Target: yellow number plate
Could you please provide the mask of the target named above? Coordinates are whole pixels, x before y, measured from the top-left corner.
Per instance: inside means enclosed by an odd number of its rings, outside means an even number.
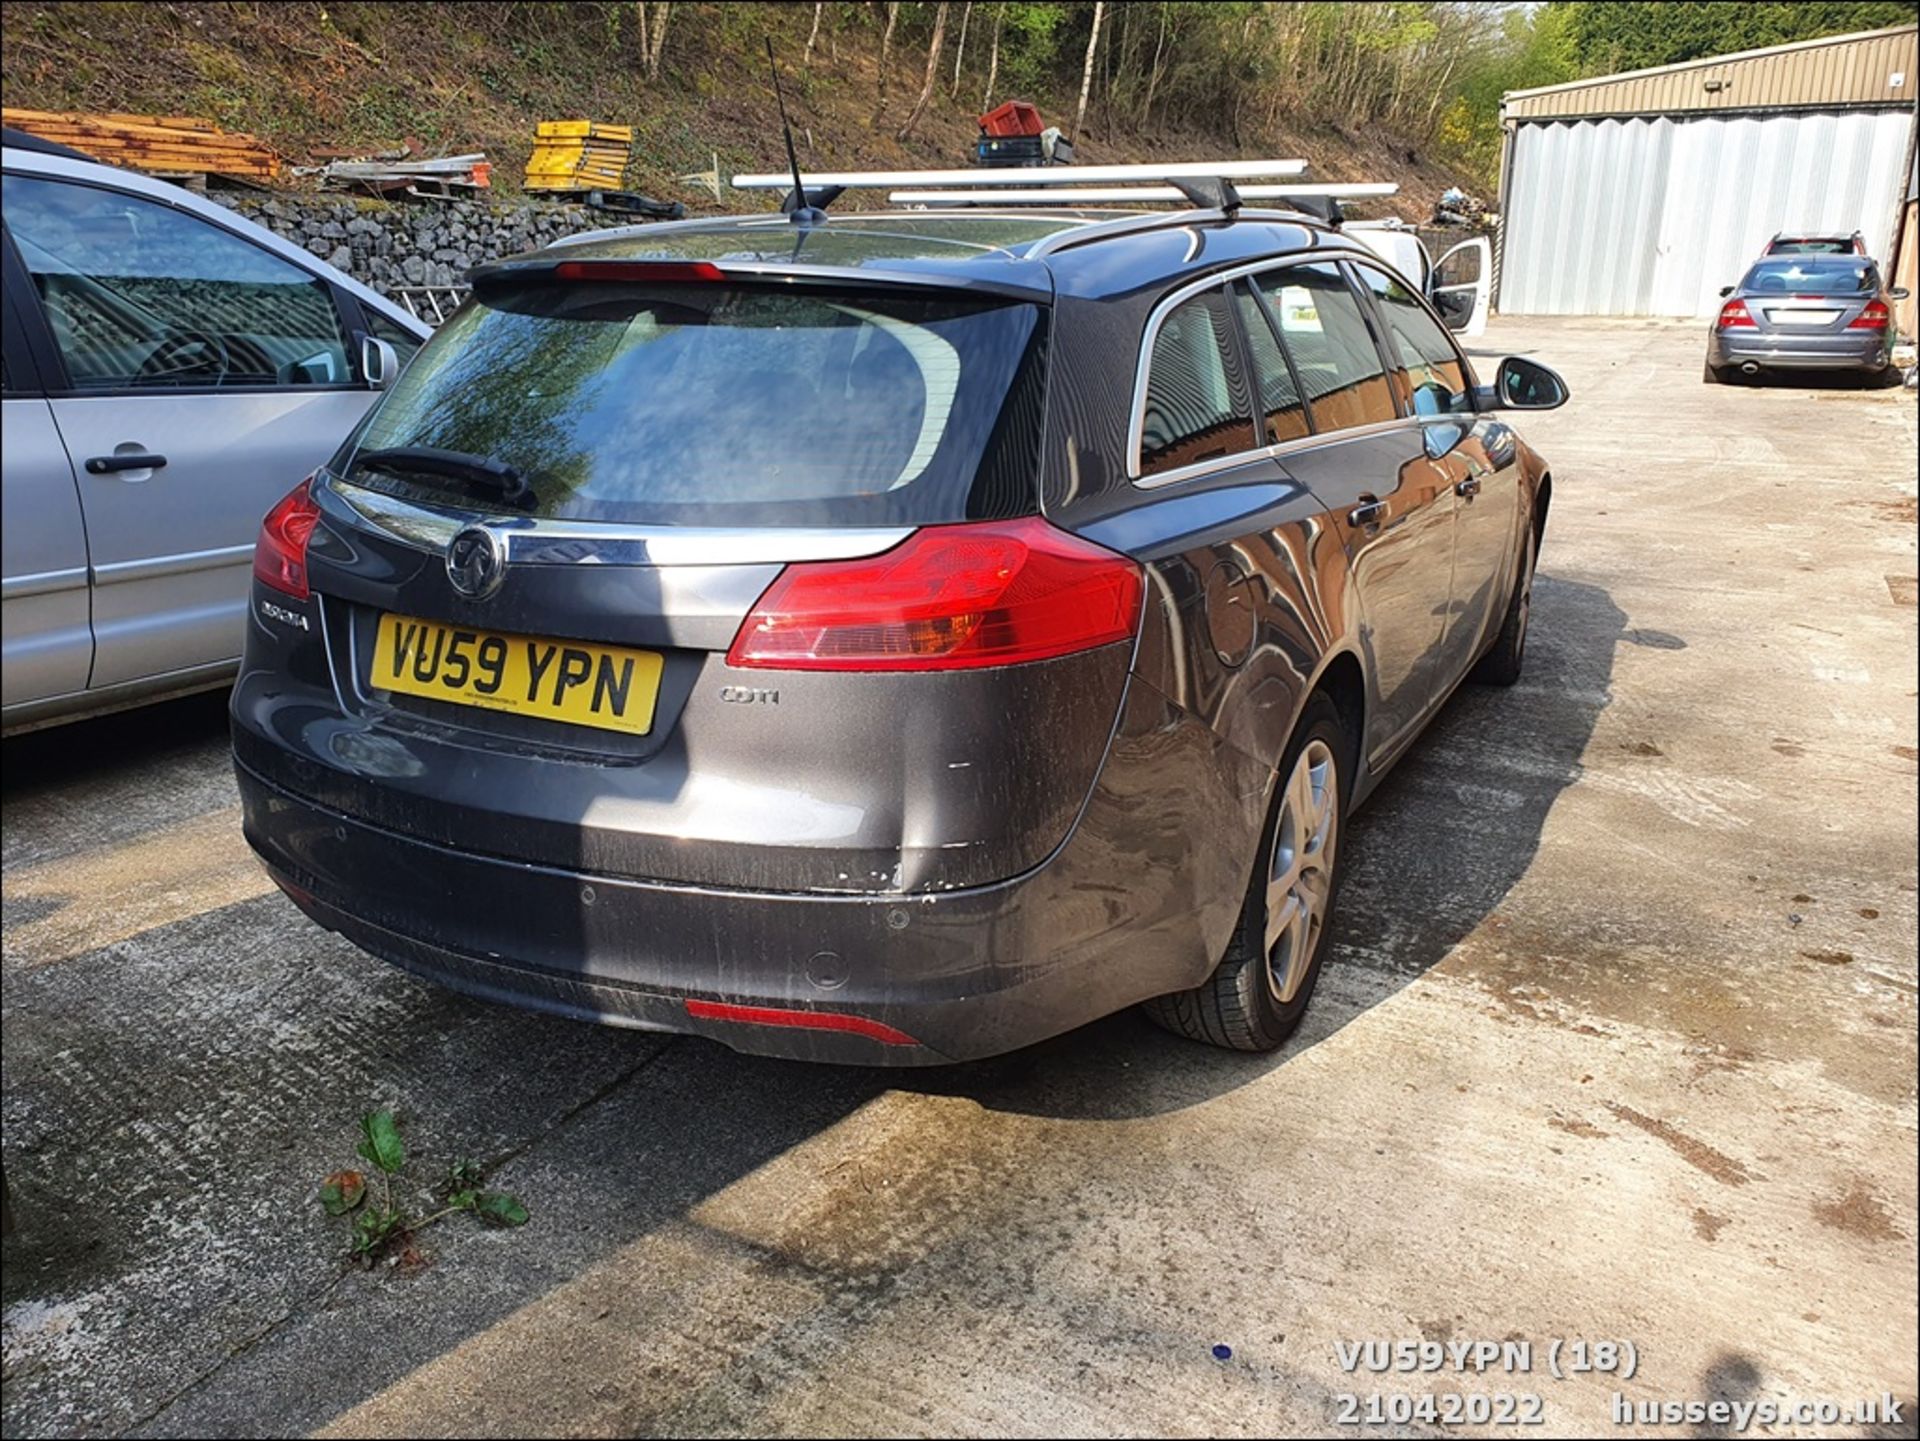
[[[664,660],[658,653],[566,640],[498,634],[385,613],[379,620],[369,679],[375,689],[639,735],[651,730]]]

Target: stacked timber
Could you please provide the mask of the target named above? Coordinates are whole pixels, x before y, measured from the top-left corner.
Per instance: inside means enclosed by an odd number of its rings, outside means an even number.
[[[222,131],[213,121],[197,117],[111,113],[93,114],[49,112],[9,107],[0,112],[5,125],[73,148],[108,164],[164,175],[219,175],[260,182],[271,182],[280,175],[282,160],[272,149],[251,134]]]

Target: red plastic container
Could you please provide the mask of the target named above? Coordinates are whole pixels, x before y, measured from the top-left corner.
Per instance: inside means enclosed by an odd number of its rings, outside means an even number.
[[[979,117],[979,123],[983,133],[989,137],[1000,138],[1025,136],[1034,137],[1041,135],[1045,127],[1037,108],[1030,103],[1021,101],[1008,101],[986,114]]]

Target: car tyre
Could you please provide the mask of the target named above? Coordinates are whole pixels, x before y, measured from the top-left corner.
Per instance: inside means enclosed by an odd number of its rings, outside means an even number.
[[[1703,383],[1710,384],[1727,385],[1735,382],[1736,372],[1729,367],[1716,366],[1707,361],[1703,366]]]
[[[1246,899],[1225,953],[1212,975],[1199,986],[1146,1002],[1144,1010],[1159,1026],[1190,1039],[1238,1051],[1267,1052],[1280,1048],[1301,1022],[1322,968],[1340,883],[1339,846],[1353,782],[1355,743],[1339,711],[1325,693],[1316,693],[1309,701],[1279,769],[1279,788],[1263,838]]]
[[[1470,679],[1481,684],[1509,687],[1517,683],[1523,670],[1531,606],[1531,590],[1537,556],[1537,540],[1533,527],[1529,523],[1520,571],[1496,641],[1470,672]]]

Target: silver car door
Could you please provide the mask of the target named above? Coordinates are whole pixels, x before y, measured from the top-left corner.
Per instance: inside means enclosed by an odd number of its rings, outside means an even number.
[[[19,331],[10,300],[5,311],[10,333],[4,363],[0,365],[0,424],[5,430],[4,460],[0,465],[0,559],[0,704],[8,709],[85,690],[92,658],[86,544],[74,474],[28,356],[15,347]]]
[[[106,185],[10,174],[5,181],[5,214],[66,373],[52,390],[51,410],[77,474],[93,579],[94,688],[230,664],[240,653],[253,543],[261,518],[275,500],[330,454],[369,405],[328,280],[194,214]]]

